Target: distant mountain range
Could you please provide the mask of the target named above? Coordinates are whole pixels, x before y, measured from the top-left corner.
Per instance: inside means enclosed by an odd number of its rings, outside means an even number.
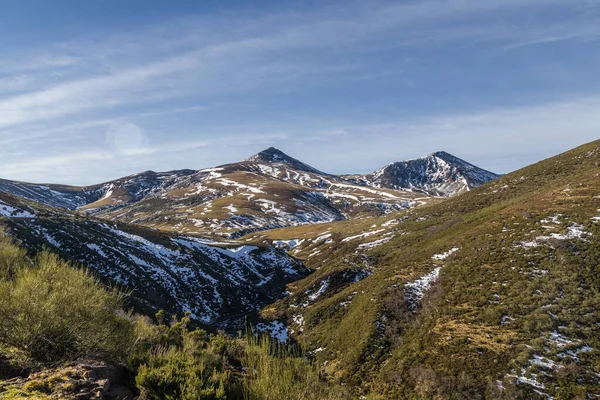
[[[419,159],[393,163],[371,174],[363,175],[335,175],[322,172],[271,147],[241,162],[200,170],[180,170],[160,173],[148,171],[100,184],[82,187],[48,184],[43,185],[5,180],[0,180],[0,191],[23,197],[50,206],[79,211],[110,219],[183,232],[235,237],[251,231],[277,227],[341,220],[361,215],[382,215],[390,211],[413,207],[425,203],[433,197],[447,197],[472,189],[499,176],[441,151]]]

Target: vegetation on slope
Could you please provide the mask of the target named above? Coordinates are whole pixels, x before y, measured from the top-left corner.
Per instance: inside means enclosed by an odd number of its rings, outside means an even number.
[[[215,398],[345,398],[363,396],[369,399],[496,399],[501,398],[554,399],[591,398],[600,396],[600,326],[597,319],[600,308],[600,142],[595,142],[508,175],[468,193],[434,205],[375,218],[263,232],[241,239],[247,242],[305,239],[291,250],[317,272],[288,286],[290,295],[262,311],[265,317],[288,322],[296,342],[309,351],[311,362],[292,349],[265,342],[214,335],[190,327],[187,319],[157,323],[116,312],[131,329],[131,343],[123,354],[143,398]],[[28,351],[13,344],[3,343],[5,357],[14,363]],[[15,285],[15,275],[9,267],[2,280]],[[19,254],[6,250],[6,260],[19,259]],[[99,350],[107,358],[118,358],[111,351]],[[49,361],[42,358],[34,361],[45,368]]]
[[[222,335],[210,335],[205,331],[191,326],[189,316],[166,323],[164,311],[156,315],[157,325],[146,317],[132,315],[122,311],[124,296],[113,289],[107,289],[86,272],[45,251],[31,260],[23,250],[10,243],[5,236],[0,236],[0,374],[0,398],[97,398],[132,398],[134,392],[139,392],[140,399],[329,399],[346,398],[342,389],[327,384],[311,362],[300,356],[299,350],[276,343],[265,337],[232,338]],[[110,391],[109,379],[92,381],[94,376],[107,369],[105,362],[126,365],[132,378],[129,382],[130,390]]]
[[[329,376],[372,398],[574,398],[600,395],[600,327],[597,323],[600,306],[600,279],[597,271],[600,260],[600,142],[594,142],[506,176],[465,194],[438,204],[389,216],[388,221],[395,220],[393,238],[370,248],[358,247],[374,237],[353,241],[336,240],[335,229],[330,229],[332,243],[309,249],[321,253],[307,259],[307,265],[316,268],[315,263],[322,263],[318,272],[289,286],[292,295],[269,307],[265,313],[272,318],[285,319],[294,330],[296,339],[311,349],[322,349],[315,356]],[[366,259],[371,275],[357,282],[347,282],[324,292],[313,302],[306,298],[338,271],[363,265]],[[387,221],[345,221],[351,233],[353,224],[370,224],[372,232],[383,229]],[[420,297],[415,295],[415,286],[437,273]]]
[[[3,238],[0,244],[0,326],[0,340],[3,345],[15,349],[32,362],[53,363],[75,358],[84,354],[96,354],[106,359],[113,360],[123,359],[131,341],[132,329],[126,316],[120,311],[123,297],[113,291],[104,289],[85,271],[73,268],[70,264],[47,252],[43,252],[30,261],[23,250],[11,245]]]

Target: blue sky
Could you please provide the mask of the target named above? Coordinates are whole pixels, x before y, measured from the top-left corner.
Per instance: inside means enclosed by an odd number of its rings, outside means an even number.
[[[0,178],[87,185],[150,169],[159,171],[183,168],[201,168],[239,160],[272,145],[320,169],[334,173],[370,172],[392,161],[418,157],[442,149],[492,171],[505,173],[600,137],[600,0],[519,0],[301,1],[159,1],[1,0],[0,13]]]

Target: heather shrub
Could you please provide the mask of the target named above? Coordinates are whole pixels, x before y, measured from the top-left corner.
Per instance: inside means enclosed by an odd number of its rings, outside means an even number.
[[[119,360],[125,358],[133,339],[132,323],[122,310],[123,296],[112,289],[106,289],[83,269],[79,269],[48,252],[42,252],[30,262],[25,253],[4,240],[0,244],[0,330],[0,345],[17,349],[36,362],[49,363],[72,359],[85,355],[96,355],[108,360]]]
[[[330,385],[323,380],[314,364],[290,350],[287,346],[271,339],[267,335],[259,339],[251,337],[242,362],[249,375],[244,382],[244,398],[250,400],[277,400],[281,399],[294,400],[323,400],[352,398],[348,393],[339,387]]]
[[[235,348],[235,341],[222,336],[208,336],[204,330],[189,328],[190,318],[186,316],[179,320],[173,319],[169,325],[162,323],[154,326],[148,318],[139,317],[135,322],[136,343],[130,357],[130,367],[136,371],[136,385],[140,391],[140,400],[162,399],[205,400],[216,400],[240,397],[239,386],[232,376],[228,358],[229,348]],[[161,323],[164,315],[159,313],[156,319]]]

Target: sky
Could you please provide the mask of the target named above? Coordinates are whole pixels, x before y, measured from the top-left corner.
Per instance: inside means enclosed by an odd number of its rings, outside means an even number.
[[[0,0],[0,178],[81,185],[97,183],[147,170],[199,169],[241,160],[271,146],[329,173],[366,173],[395,161],[413,158],[443,150],[496,173],[506,173],[600,137],[600,0],[487,0],[319,1],[135,0],[122,1],[38,0]]]

